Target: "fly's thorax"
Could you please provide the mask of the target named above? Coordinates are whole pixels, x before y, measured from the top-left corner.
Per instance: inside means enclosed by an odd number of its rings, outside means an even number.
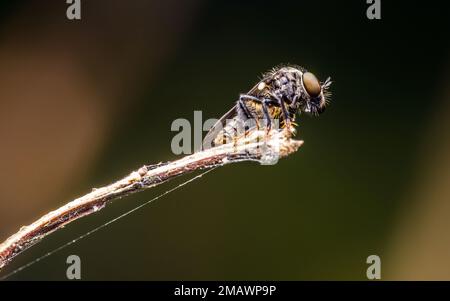
[[[301,96],[302,92],[301,85],[301,71],[297,69],[288,67],[289,68],[281,68],[278,72],[274,74],[270,84],[273,88],[273,93],[279,98],[284,100],[286,104],[290,105],[292,103]]]

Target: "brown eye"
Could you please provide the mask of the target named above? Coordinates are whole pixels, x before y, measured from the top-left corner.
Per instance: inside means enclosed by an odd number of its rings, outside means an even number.
[[[315,76],[315,75],[309,72],[305,72],[303,75],[303,84],[305,88],[307,93],[312,97],[316,97],[320,94],[321,90],[321,87],[318,80]]]

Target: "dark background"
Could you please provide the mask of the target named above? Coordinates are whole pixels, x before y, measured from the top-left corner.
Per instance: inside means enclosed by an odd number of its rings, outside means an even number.
[[[331,104],[320,118],[300,117],[299,136],[306,142],[299,152],[271,167],[247,163],[223,167],[10,278],[17,280],[65,280],[66,258],[72,253],[81,256],[83,280],[323,280],[366,279],[366,258],[373,253],[382,257],[382,279],[450,279],[449,190],[450,173],[449,38],[449,11],[437,1],[382,1],[382,20],[367,20],[365,1],[175,1],[82,1],[82,21],[67,21],[65,1],[47,1],[20,1],[0,6],[0,241],[48,211],[82,194],[121,177],[142,165],[176,159],[170,148],[172,121],[177,118],[193,119],[193,110],[202,110],[204,118],[218,118],[231,107],[239,94],[252,88],[262,73],[281,63],[296,63],[315,73],[322,81],[329,75],[333,79]],[[15,269],[180,183],[184,178],[115,202],[99,213],[71,224],[18,257],[4,272]]]

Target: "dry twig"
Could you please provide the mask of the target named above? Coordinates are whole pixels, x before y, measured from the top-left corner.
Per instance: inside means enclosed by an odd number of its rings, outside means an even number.
[[[257,161],[263,164],[274,164],[278,158],[284,157],[296,151],[304,141],[292,140],[289,130],[273,130],[268,133],[264,131],[256,131],[238,143],[230,143],[195,153],[172,162],[150,166],[144,166],[118,181],[107,186],[97,189],[64,205],[58,209],[46,214],[32,224],[23,227],[0,245],[0,270],[4,267],[14,258],[22,252],[43,239],[47,235],[80,218],[96,212],[105,207],[108,202],[121,197],[150,188],[174,178],[197,170],[243,161]]]

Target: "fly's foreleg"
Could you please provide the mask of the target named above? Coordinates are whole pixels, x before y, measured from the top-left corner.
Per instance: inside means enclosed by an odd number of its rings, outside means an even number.
[[[263,112],[266,123],[266,127],[268,131],[269,129],[270,131],[272,123],[271,118],[268,111],[268,105],[272,103],[273,101],[269,99],[262,99],[249,95],[241,94],[239,99],[239,103],[245,114],[246,114],[248,118],[252,118],[254,119],[256,123],[257,128],[259,128],[259,124],[257,120],[255,120],[255,118],[254,114],[251,113],[247,106],[246,102],[249,101],[254,101],[262,105]]]
[[[272,121],[268,111],[268,106],[271,102],[271,100],[269,99],[264,99],[263,98],[262,105],[264,116],[266,120],[266,128],[267,132],[269,132],[271,128],[272,124]]]
[[[291,119],[287,111],[285,101],[277,96],[273,94],[271,94],[276,100],[281,108],[283,116],[285,129],[286,128],[289,129],[291,129]]]
[[[247,102],[252,101],[254,101],[261,104],[261,100],[258,98],[250,95],[242,94],[241,94],[238,101],[239,106],[242,110],[246,116],[248,120],[246,120],[247,124],[246,125],[245,131],[252,127],[248,124],[249,120],[251,121],[249,122],[254,122],[256,127],[259,129],[259,125],[255,115],[252,113],[247,105]]]

